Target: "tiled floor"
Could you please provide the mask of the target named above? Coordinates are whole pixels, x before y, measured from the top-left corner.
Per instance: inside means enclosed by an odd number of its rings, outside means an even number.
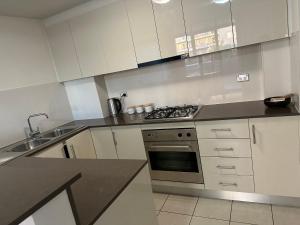
[[[173,195],[162,194],[154,193],[154,200],[159,223],[159,225],[300,225],[300,208],[286,207],[267,205],[263,204],[247,203],[231,201],[211,199]]]

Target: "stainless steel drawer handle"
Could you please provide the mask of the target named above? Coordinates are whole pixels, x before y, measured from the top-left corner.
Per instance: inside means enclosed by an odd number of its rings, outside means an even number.
[[[236,187],[239,185],[236,183],[229,183],[223,182],[219,182],[219,186],[220,185],[224,187],[231,186],[235,186]]]
[[[216,148],[213,150],[218,151],[220,152],[221,151],[234,151],[234,148],[230,147],[232,148]]]
[[[231,132],[231,128],[221,128],[219,129],[211,129],[212,132]]]
[[[232,169],[236,169],[236,166],[227,166],[217,165],[216,168],[221,169],[228,169],[228,170]]]
[[[191,149],[191,147],[187,145],[186,146],[174,145],[166,146],[168,145],[164,145],[160,146],[157,145],[149,147],[152,149],[166,148],[170,149],[171,148],[180,148]]]

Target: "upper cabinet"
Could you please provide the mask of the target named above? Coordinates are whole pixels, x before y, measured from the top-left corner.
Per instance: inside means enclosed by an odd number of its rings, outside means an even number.
[[[189,55],[194,56],[213,52],[221,50],[233,48],[234,46],[234,41],[232,29],[232,25],[230,5],[230,1],[220,4],[218,4],[213,1],[209,0],[182,0],[187,35],[189,43]]]
[[[65,81],[77,79],[81,78],[81,72],[80,67],[78,61],[77,55],[72,36],[69,24],[67,22],[63,22],[46,27],[47,32],[49,41],[51,46],[52,54],[55,62],[57,73],[58,73],[59,81]]]
[[[79,56],[80,64],[83,70],[83,76],[91,76],[137,68],[137,64],[134,47],[127,14],[125,2],[123,1],[117,1],[98,8],[81,16],[71,19],[71,29],[73,33],[76,47]]]
[[[126,2],[130,24],[137,60],[138,64],[143,63],[161,59],[159,44],[156,29],[156,27],[151,0],[126,0]]]
[[[287,4],[286,0],[231,0],[232,15],[235,35],[236,47],[269,41],[277,39],[284,38],[289,36],[288,31],[288,25]]]
[[[179,55],[188,54],[188,45],[186,37],[185,27],[181,0],[171,0],[165,3],[161,1],[157,0],[152,0],[155,18],[159,43],[160,47],[161,55],[162,58],[167,58]]]

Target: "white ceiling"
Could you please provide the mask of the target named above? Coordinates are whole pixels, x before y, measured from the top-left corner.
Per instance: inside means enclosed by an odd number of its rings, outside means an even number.
[[[87,2],[90,0],[0,0],[0,15],[9,16],[23,17],[30,18],[43,19],[56,14],[63,11],[71,8],[85,2]]]

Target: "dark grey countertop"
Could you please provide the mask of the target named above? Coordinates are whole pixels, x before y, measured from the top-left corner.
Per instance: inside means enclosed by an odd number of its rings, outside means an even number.
[[[238,119],[253,118],[272,117],[291,116],[295,116],[300,115],[296,108],[294,106],[290,106],[285,108],[269,108],[265,106],[263,101],[250,101],[248,102],[242,102],[222,104],[211,105],[207,105],[203,106],[197,115],[193,119],[173,120],[166,121],[162,120],[154,121],[156,120],[145,120],[143,115],[133,115],[123,114],[117,117],[109,117],[97,119],[81,120],[74,121],[66,125],[83,125],[90,128],[95,127],[123,126],[162,123],[186,122],[205,121],[221,120]]]
[[[80,225],[92,225],[123,191],[127,186],[144,167],[147,161],[139,160],[122,160],[78,159],[74,160],[70,159],[48,159],[28,157],[21,157],[11,161],[4,166],[1,166],[0,173],[0,179],[2,178],[1,174],[8,170],[17,171],[24,171],[24,176],[22,177],[11,172],[7,178],[0,181],[0,185],[4,185],[6,188],[1,187],[1,192],[0,197],[2,197],[0,203],[0,225],[7,225],[11,223],[2,223],[1,217],[6,217],[6,213],[12,217],[19,218],[19,208],[28,209],[31,205],[27,204],[27,200],[35,202],[37,200],[43,199],[42,196],[47,197],[51,192],[53,186],[58,185],[62,186],[65,182],[66,178],[70,179],[70,172],[72,175],[75,171],[80,172],[81,178],[70,186],[71,193],[78,219]],[[19,178],[23,181],[17,186],[13,185],[18,183],[13,182]],[[44,180],[43,186],[37,186],[38,182]],[[11,208],[5,208],[5,203],[11,205]],[[12,190],[15,190],[17,196],[13,196]],[[40,180],[36,180],[37,174]],[[23,183],[27,188],[24,189]]]
[[[54,168],[52,170],[41,168],[37,170],[32,165],[24,168],[12,167],[0,167],[0,186],[1,190],[0,195],[0,225],[17,225],[30,216],[36,211],[42,207],[48,202],[70,186],[80,178],[80,172],[77,170],[71,170],[59,171]]]

